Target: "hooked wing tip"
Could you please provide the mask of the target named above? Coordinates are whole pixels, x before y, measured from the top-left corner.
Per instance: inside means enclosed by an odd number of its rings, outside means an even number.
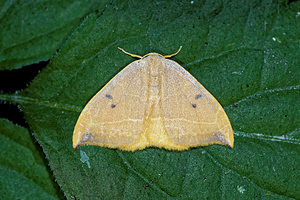
[[[80,145],[73,143],[73,147],[74,149],[78,149]]]

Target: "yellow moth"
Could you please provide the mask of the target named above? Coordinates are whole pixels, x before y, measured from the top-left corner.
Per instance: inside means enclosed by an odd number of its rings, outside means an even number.
[[[149,147],[155,147],[164,148],[170,150],[184,150],[198,146],[204,146],[215,144],[227,145],[233,148],[234,138],[232,128],[225,112],[222,107],[214,97],[188,72],[177,63],[166,58],[174,56],[180,51],[181,47],[176,53],[164,56],[156,53],[150,53],[142,57],[141,56],[129,53],[120,48],[119,49],[130,56],[139,58],[139,60],[133,62],[127,66],[111,80],[90,100],[81,113],[75,127],[73,135],[73,147],[76,148],[82,145],[97,145],[102,147],[115,148],[132,151]]]

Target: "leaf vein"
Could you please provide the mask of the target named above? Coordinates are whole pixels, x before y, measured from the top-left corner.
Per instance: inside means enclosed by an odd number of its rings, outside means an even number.
[[[116,151],[118,155],[131,172],[140,178],[148,184],[153,188],[158,191],[165,196],[169,197],[173,197],[172,196],[157,186],[151,181],[150,181],[145,177],[133,168],[127,160],[123,155],[121,151],[117,150]]]

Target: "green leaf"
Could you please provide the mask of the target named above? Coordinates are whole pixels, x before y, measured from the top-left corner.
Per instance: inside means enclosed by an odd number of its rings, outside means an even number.
[[[70,34],[86,14],[92,11],[93,7],[97,7],[94,0],[74,1],[58,1],[29,0],[25,1],[0,1],[0,36],[1,40],[0,47],[0,69],[15,69],[20,67],[26,65],[41,61],[47,60],[59,49]],[[100,9],[105,2],[100,3],[101,4]]]
[[[0,160],[0,199],[57,199],[58,195],[56,191],[55,184],[51,179],[49,173],[46,168],[43,158],[33,142],[29,132],[24,128],[15,125],[5,119],[0,119],[0,133],[1,143],[0,147],[1,151]]]
[[[299,15],[300,1],[286,1],[274,2],[266,0],[262,1],[163,1],[159,2],[147,1],[114,2],[106,6],[102,13],[90,13],[72,34],[59,53],[31,84],[28,89],[18,94],[1,94],[0,99],[20,104],[29,125],[43,149],[56,179],[68,199],[76,198],[81,199],[262,199],[285,199],[300,198],[300,176],[300,90]],[[118,50],[118,46],[130,52],[141,55],[154,51],[163,55],[175,52],[181,44],[184,49],[173,59],[181,64],[213,94],[225,108],[235,132],[235,145],[233,149],[218,145],[196,148],[181,152],[152,148],[134,152],[128,152],[92,146],[84,146],[75,151],[72,147],[72,132],[80,112],[91,97],[125,66],[134,60]]]

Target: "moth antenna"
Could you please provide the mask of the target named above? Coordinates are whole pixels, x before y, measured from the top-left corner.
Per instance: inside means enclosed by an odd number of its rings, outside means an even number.
[[[163,56],[165,58],[170,58],[177,55],[180,51],[182,47],[181,45],[177,52],[172,54]]]
[[[131,56],[132,57],[140,58],[141,60],[142,56],[130,53],[119,47],[117,48],[122,51],[124,53]]]

